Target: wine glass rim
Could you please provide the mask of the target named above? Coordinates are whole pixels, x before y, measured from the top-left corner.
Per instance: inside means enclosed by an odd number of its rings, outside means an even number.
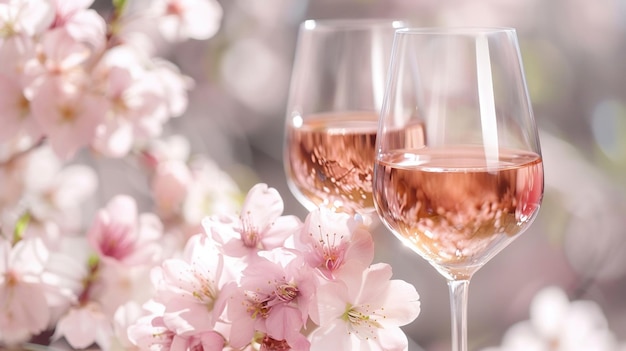
[[[492,27],[482,26],[478,27],[466,26],[460,26],[456,27],[454,26],[448,27],[443,26],[439,27],[404,27],[396,29],[396,33],[405,34],[417,34],[440,35],[471,35],[482,34],[480,35],[503,33],[515,33],[516,29],[512,27]]]
[[[336,31],[334,30],[361,30],[374,27],[383,28],[393,28],[397,29],[405,27],[407,22],[405,20],[393,18],[346,18],[342,19],[307,19],[301,23],[301,27],[305,30]]]

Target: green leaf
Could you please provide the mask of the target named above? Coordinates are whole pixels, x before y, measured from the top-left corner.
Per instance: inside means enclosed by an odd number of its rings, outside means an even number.
[[[122,13],[126,6],[128,2],[128,0],[112,0],[112,3],[114,8],[117,13]]]
[[[14,244],[20,241],[23,237],[23,235],[30,221],[31,217],[29,213],[25,212],[20,216],[15,225],[13,236],[13,244]]]
[[[88,258],[88,266],[90,270],[95,270],[99,264],[100,260],[99,256],[95,254],[91,254]]]

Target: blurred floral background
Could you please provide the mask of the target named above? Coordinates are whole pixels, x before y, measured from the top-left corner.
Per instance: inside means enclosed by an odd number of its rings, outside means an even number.
[[[548,286],[559,286],[571,300],[592,300],[601,308],[611,333],[622,342],[626,341],[626,195],[626,63],[626,2],[619,0],[523,0],[489,0],[465,1],[441,0],[221,0],[224,15],[219,33],[209,41],[193,41],[159,47],[159,55],[169,59],[195,80],[186,115],[167,124],[166,134],[184,134],[190,139],[193,150],[211,157],[245,189],[260,180],[279,190],[286,202],[285,212],[303,217],[306,211],[292,196],[287,187],[282,164],[282,138],[286,101],[298,26],[304,19],[383,17],[409,19],[417,26],[452,25],[507,26],[517,30],[536,119],[540,129],[545,167],[546,193],[540,214],[532,228],[477,273],[470,286],[469,328],[470,350],[498,345],[511,325],[530,318],[529,306],[536,293]],[[394,265],[394,276],[414,283],[421,297],[422,312],[415,322],[405,328],[410,337],[427,351],[449,350],[449,312],[447,287],[442,277],[429,265],[398,243],[382,225],[375,232],[378,258]],[[125,187],[140,198],[143,191],[139,174],[135,183],[132,167],[119,167],[118,160],[89,160],[103,179],[92,209]],[[110,6],[109,0],[97,0],[93,8],[105,10]]]

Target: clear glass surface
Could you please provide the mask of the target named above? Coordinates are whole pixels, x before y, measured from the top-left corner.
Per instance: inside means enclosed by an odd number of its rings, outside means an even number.
[[[376,135],[380,110],[382,103],[393,37],[396,29],[403,26],[404,22],[388,19],[345,19],[341,20],[309,20],[302,23],[299,30],[286,116],[284,152],[284,163],[288,184],[295,197],[309,210],[322,206],[337,211],[352,213],[373,213],[372,183]]]
[[[543,197],[543,165],[538,134],[527,90],[516,32],[510,28],[403,28],[396,32],[391,55],[391,62],[377,135],[376,157],[374,171],[373,194],[376,209],[382,221],[397,238],[426,260],[447,279],[450,292],[453,351],[467,351],[467,306],[469,281],[475,272],[528,228],[536,216]]]

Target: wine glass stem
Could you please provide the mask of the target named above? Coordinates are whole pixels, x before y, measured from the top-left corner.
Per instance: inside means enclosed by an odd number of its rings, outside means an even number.
[[[452,351],[467,351],[467,317],[468,295],[469,280],[448,280],[448,284],[450,297],[452,332]]]

